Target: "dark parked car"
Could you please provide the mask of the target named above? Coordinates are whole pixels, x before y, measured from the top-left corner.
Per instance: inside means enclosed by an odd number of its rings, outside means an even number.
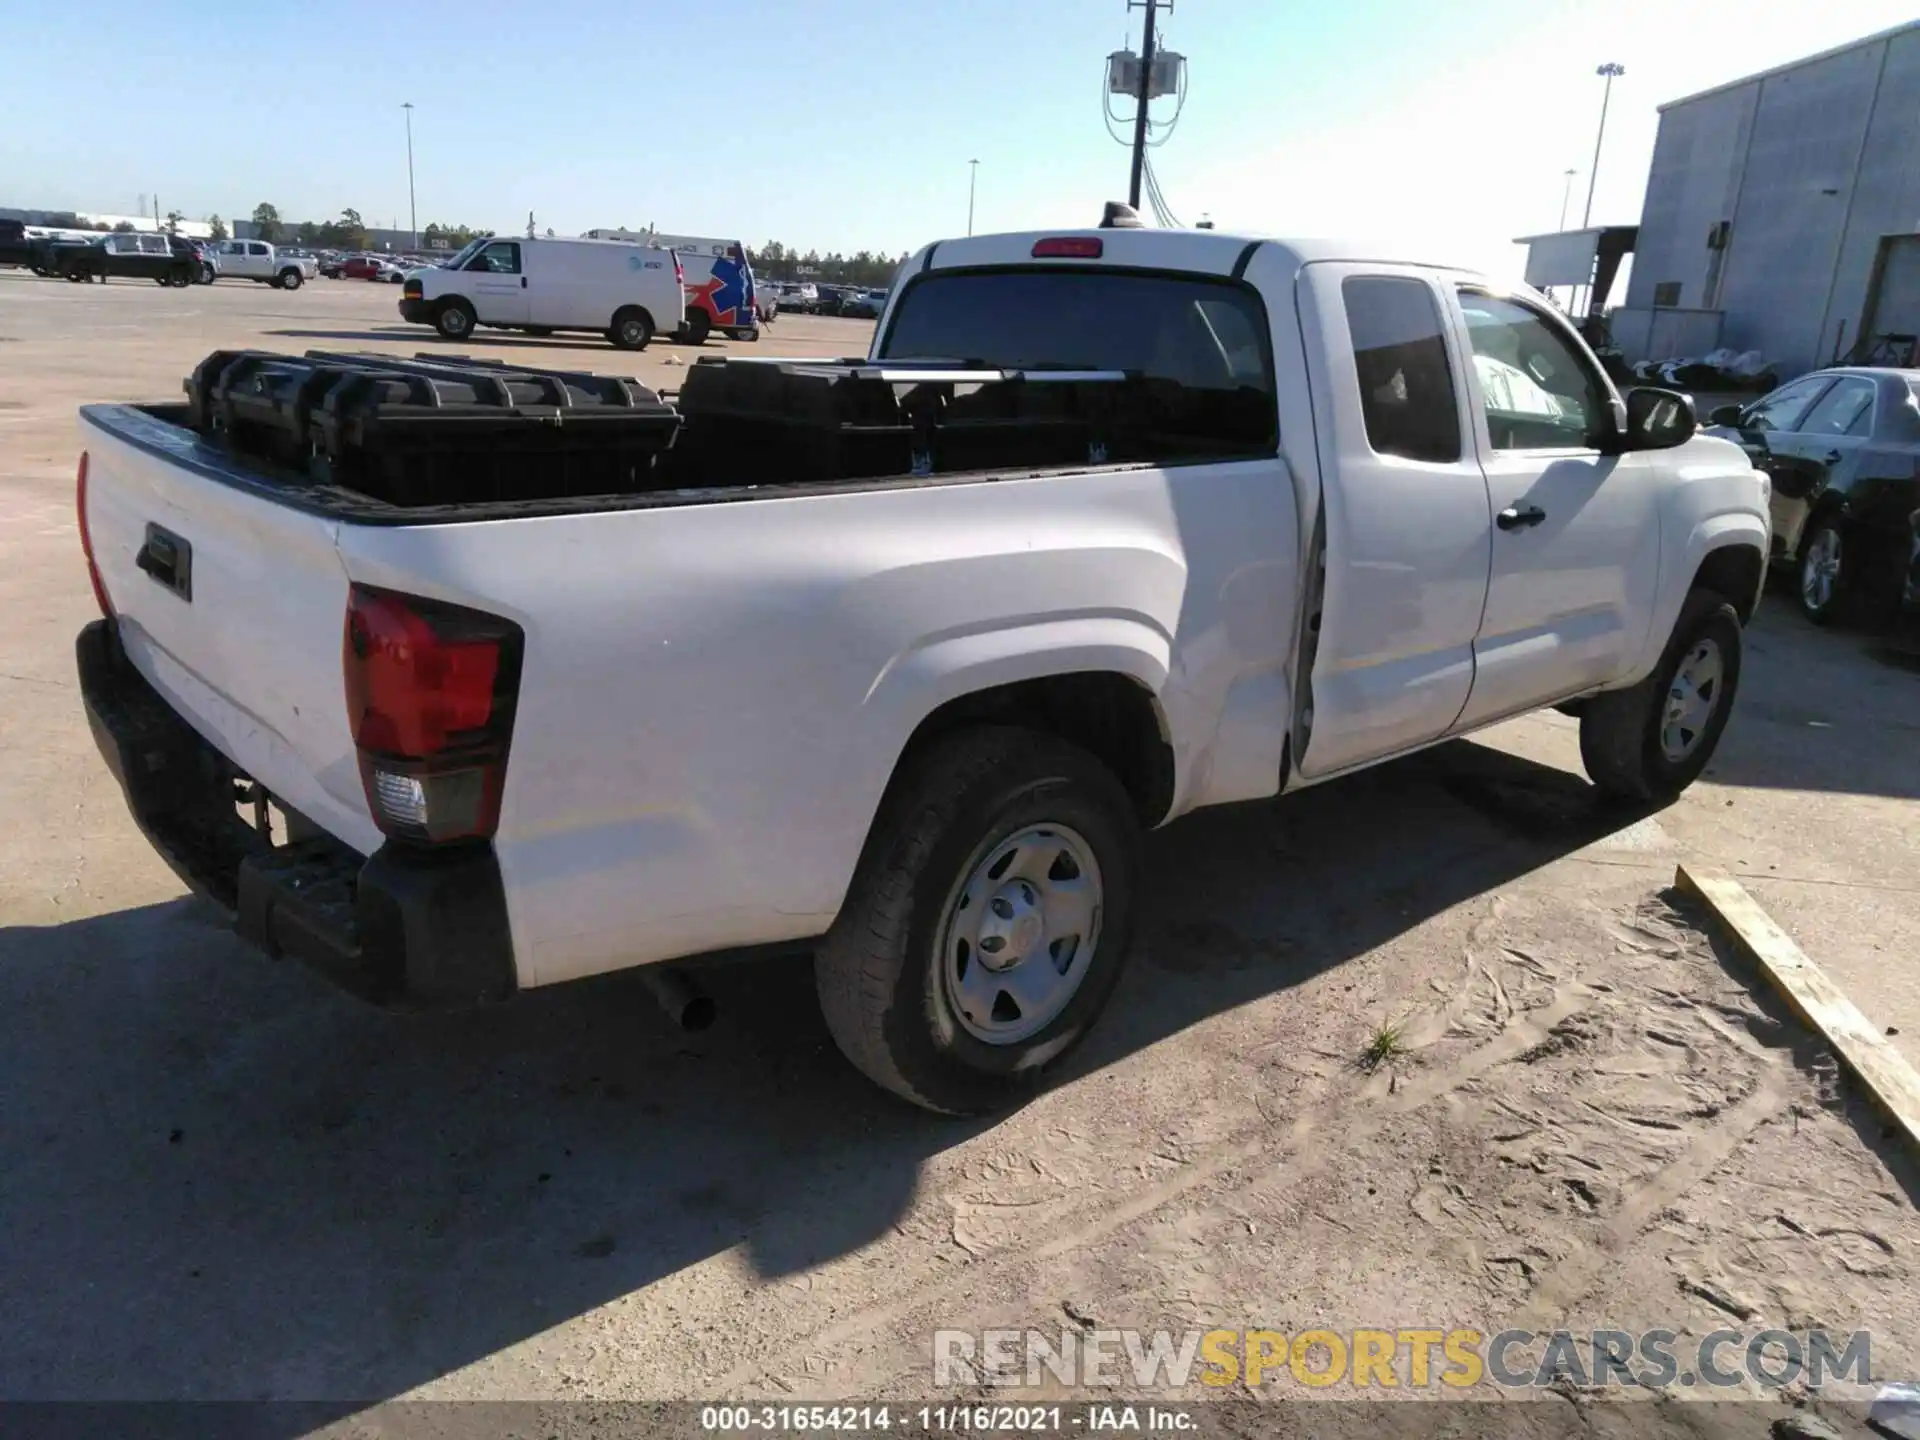
[[[887,300],[887,292],[873,291],[855,291],[847,293],[841,302],[838,314],[852,318],[877,319],[884,308]]]
[[[148,279],[165,286],[185,287],[191,284],[195,273],[193,260],[175,252],[169,236],[151,233],[112,233],[85,245],[72,247],[59,254],[59,272],[71,281],[82,282],[113,277]]]
[[[1772,483],[1771,515],[1774,559],[1794,565],[1795,594],[1803,613],[1823,624],[1857,604],[1861,609],[1920,606],[1920,371],[1842,366],[1804,376],[1743,407],[1728,405],[1711,412],[1709,432],[1738,442]]]
[[[853,292],[847,287],[832,285],[819,285],[817,289],[818,293],[818,302],[815,308],[815,313],[830,315],[842,314],[842,304]]]
[[[26,233],[24,223],[18,220],[0,219],[0,266],[30,266],[34,262],[35,246]]]
[[[168,236],[170,246],[175,256],[186,261],[190,268],[192,284],[212,284],[217,274],[212,244],[177,235]]]

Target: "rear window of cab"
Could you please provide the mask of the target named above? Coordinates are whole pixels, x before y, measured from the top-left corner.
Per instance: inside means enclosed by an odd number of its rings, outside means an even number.
[[[1042,269],[932,271],[912,278],[900,295],[876,358],[898,362],[931,360],[1011,369],[1122,371],[1155,411],[1158,458],[1216,458],[1273,454],[1277,444],[1274,373],[1267,317],[1259,293],[1239,282],[1165,273],[1050,266]]]

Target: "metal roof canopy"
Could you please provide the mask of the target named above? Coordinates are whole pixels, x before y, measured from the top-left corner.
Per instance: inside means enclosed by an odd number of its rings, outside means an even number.
[[[1596,305],[1603,305],[1625,255],[1634,250],[1639,226],[1605,226],[1519,237],[1513,242],[1530,247],[1524,277],[1528,284],[1541,289],[1556,285],[1592,286]]]

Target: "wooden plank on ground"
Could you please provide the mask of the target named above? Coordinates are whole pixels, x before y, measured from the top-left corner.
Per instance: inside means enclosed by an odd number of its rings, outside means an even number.
[[[1709,870],[1692,870],[1683,863],[1676,872],[1676,888],[1707,906],[1766,979],[1784,997],[1793,1011],[1827,1041],[1837,1056],[1902,1130],[1909,1144],[1920,1151],[1920,1075],[1736,880]]]

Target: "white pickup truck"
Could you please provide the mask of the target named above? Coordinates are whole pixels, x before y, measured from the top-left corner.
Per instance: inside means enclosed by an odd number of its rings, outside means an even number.
[[[943,240],[910,259],[878,325],[871,359],[892,368],[1008,366],[1008,374],[1124,373],[1149,400],[1153,453],[1128,459],[759,485],[754,477],[634,494],[393,507],[244,463],[183,426],[182,406],[89,405],[81,411],[80,532],[103,615],[78,640],[81,688],[96,737],[144,832],[189,882],[233,911],[242,934],[390,1005],[472,1001],[636,965],[664,992],[690,958],[763,946],[812,952],[823,1013],[844,1053],[877,1083],[938,1112],[996,1107],[1084,1036],[1112,992],[1136,930],[1142,832],[1200,808],[1298,790],[1545,706],[1579,714],[1583,759],[1599,794],[1645,804],[1673,797],[1702,771],[1728,720],[1768,549],[1768,484],[1735,445],[1696,433],[1690,399],[1662,389],[1617,393],[1574,331],[1539,295],[1376,247],[1125,228]]]
[[[318,276],[318,262],[311,256],[286,254],[268,242],[231,239],[219,242],[212,252],[216,279],[247,279],[284,289],[294,289]]]

